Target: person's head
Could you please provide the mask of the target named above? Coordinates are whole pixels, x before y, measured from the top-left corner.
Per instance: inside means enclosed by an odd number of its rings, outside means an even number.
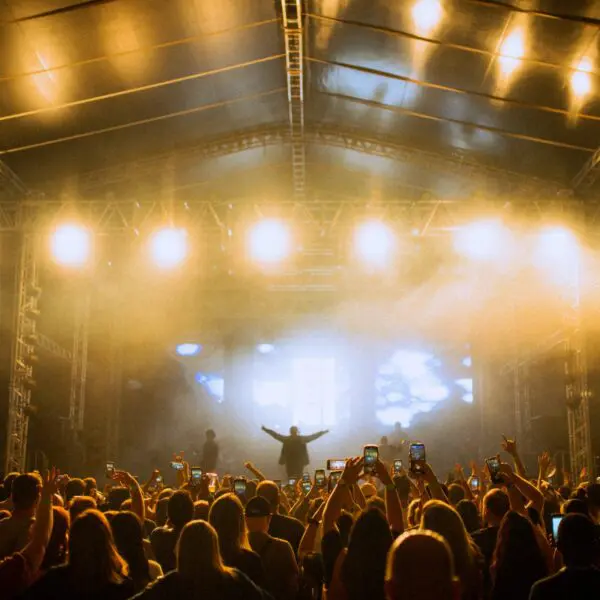
[[[69,509],[70,519],[72,523],[79,515],[87,510],[97,508],[96,501],[92,498],[88,496],[76,496],[71,499]]]
[[[216,438],[216,434],[214,430],[212,429],[207,429],[205,433],[206,439],[210,441],[214,441]]]
[[[338,529],[341,542],[344,547],[348,546],[351,531],[354,523],[354,519],[351,513],[343,511],[338,518],[336,522]]]
[[[256,495],[257,488],[257,484],[255,481],[251,480],[247,480],[246,482],[246,486],[245,499],[248,500],[255,497]]]
[[[263,481],[258,484],[257,489],[257,496],[265,498],[268,501],[271,508],[272,514],[277,514],[279,507],[280,490],[276,483],[272,481]]]
[[[218,537],[214,528],[205,521],[196,520],[190,522],[183,528],[176,547],[177,571],[184,581],[198,586],[203,585],[208,581],[229,571],[223,564],[219,548]]]
[[[385,516],[386,512],[386,508],[385,501],[377,495],[372,495],[367,499],[366,504],[365,510],[376,509],[381,511]]]
[[[95,478],[91,477],[88,477],[83,480],[85,485],[85,495],[95,497],[97,490],[97,483]]]
[[[228,493],[214,501],[209,511],[209,522],[214,528],[218,534],[220,551],[225,563],[231,562],[238,553],[243,549],[249,548],[246,525],[244,517],[244,508],[239,498],[232,493]]]
[[[365,598],[376,600],[384,597],[385,560],[393,540],[387,520],[379,510],[372,509],[364,512],[359,516],[351,529],[347,555],[343,563],[341,577],[350,600]]]
[[[124,487],[116,487],[112,488],[108,494],[107,501],[108,509],[118,511],[122,505],[126,500],[130,498],[130,493],[128,489]]]
[[[456,507],[460,501],[464,500],[466,496],[465,491],[460,485],[452,483],[448,488],[448,498],[452,506]]]
[[[483,502],[483,520],[489,527],[498,527],[506,514],[510,509],[510,502],[507,493],[503,490],[498,488],[489,491],[484,497]]]
[[[89,589],[93,589],[100,585],[121,582],[123,575],[127,573],[126,565],[116,548],[108,521],[102,513],[96,510],[89,510],[80,515],[71,525],[69,540],[69,564],[74,577],[79,585]]]
[[[129,574],[135,583],[136,591],[145,587],[150,580],[148,561],[144,552],[144,545],[143,541],[144,535],[142,522],[140,518],[132,512],[124,511],[115,515],[111,521],[110,525],[118,552],[124,558],[128,565],[129,569]]]
[[[442,536],[434,532],[422,529],[406,532],[396,540],[388,555],[385,586],[387,600],[458,600],[460,596],[460,585],[454,571],[454,564],[452,552],[448,544]]]
[[[194,513],[194,506],[193,501],[189,492],[184,490],[177,490],[168,500],[167,511],[169,523],[177,530],[181,530],[185,525],[187,523],[193,519]]]
[[[571,499],[564,503],[562,507],[562,513],[566,515],[576,513],[585,515],[589,517],[589,513],[588,506],[586,502],[580,499]]]
[[[132,499],[130,498],[123,502],[119,508],[120,511],[127,511],[131,510],[133,503]]]
[[[199,500],[194,502],[194,520],[201,520],[208,521],[208,515],[210,506],[207,500]]]
[[[251,533],[257,532],[268,533],[271,517],[271,507],[268,501],[262,497],[256,496],[248,501],[245,508],[245,513],[247,529]]]
[[[459,514],[454,508],[440,501],[432,500],[425,504],[422,514],[420,528],[433,531],[445,538],[452,550],[455,563],[456,572],[463,586],[467,585],[467,580],[470,576],[474,560],[467,531]]]
[[[410,502],[408,509],[407,520],[409,527],[414,527],[420,524],[421,516],[421,499],[415,499]]]
[[[480,529],[481,525],[478,510],[474,502],[464,499],[457,503],[456,509],[462,519],[466,529],[470,533]]]
[[[294,426],[291,426],[289,430],[290,435],[293,437],[297,436],[299,433],[298,427]]]
[[[590,516],[596,523],[600,523],[600,484],[596,483],[587,486],[587,497]]]
[[[169,497],[165,497],[157,501],[155,512],[155,518],[157,526],[160,527],[164,526],[167,522],[168,516],[168,509]]]
[[[37,474],[31,473],[18,475],[12,482],[11,497],[14,509],[18,511],[34,511],[40,498],[41,486],[41,479]]]
[[[53,507],[53,525],[50,539],[45,552],[43,561],[40,569],[44,571],[54,566],[60,565],[64,563],[66,558],[67,544],[70,521],[70,516],[68,511],[61,507]]]
[[[361,485],[361,491],[366,500],[374,496],[377,496],[377,489],[375,485],[371,483],[367,482]]]
[[[548,575],[546,563],[538,542],[535,531],[535,527],[529,519],[514,511],[509,511],[502,520],[492,561],[492,572],[494,576],[494,588],[498,597],[508,597],[513,594],[518,597],[526,596],[534,582]]]
[[[81,479],[77,478],[73,478],[68,481],[65,488],[65,498],[67,502],[70,502],[73,497],[77,496],[81,496],[85,495],[86,486],[85,482]]]
[[[558,528],[557,548],[561,552],[564,562],[567,567],[586,567],[596,563],[600,552],[600,540],[596,531],[596,527],[592,520],[586,515],[572,513],[565,516],[561,521]]]

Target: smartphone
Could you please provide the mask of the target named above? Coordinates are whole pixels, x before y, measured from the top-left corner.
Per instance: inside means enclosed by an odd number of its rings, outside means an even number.
[[[502,483],[502,479],[500,475],[500,463],[497,457],[491,457],[485,460],[490,476],[491,482],[494,484],[498,484]]]
[[[245,495],[246,491],[246,480],[241,478],[236,478],[234,481],[233,489],[234,487],[234,493],[239,496]]]
[[[178,471],[185,469],[184,468],[183,462],[177,461],[174,461],[170,462],[170,467],[175,470],[179,470]]]
[[[342,470],[345,468],[346,464],[346,460],[344,459],[328,459],[327,462],[327,470],[332,471]]]
[[[317,469],[315,472],[315,483],[318,488],[325,488],[326,478],[325,470],[323,469]]]
[[[470,482],[470,486],[472,491],[477,491],[479,488],[479,477],[477,476],[472,476]]]
[[[328,485],[328,492],[331,493],[336,486],[342,475],[342,471],[338,470],[339,471],[333,471],[330,473]]]
[[[303,483],[307,483],[306,482],[310,483],[311,481],[310,474],[306,472],[307,473],[303,473],[302,479]]]
[[[202,477],[202,469],[199,467],[191,467],[191,483],[194,485],[199,485],[201,481]]]
[[[420,475],[425,472],[424,467],[426,461],[426,457],[425,444],[418,442],[412,442],[409,447],[410,472],[416,475]]]
[[[109,461],[106,463],[106,467],[105,474],[106,472],[106,477],[110,479],[114,476],[115,468],[115,464],[113,461]]]
[[[364,464],[364,472],[370,474],[375,473],[375,467],[379,457],[379,450],[377,445],[365,445],[363,450]]]
[[[308,494],[311,491],[312,485],[310,481],[303,481],[302,484],[302,488],[304,495]]]
[[[403,463],[401,459],[395,459],[393,463],[393,471],[394,475],[399,475],[401,472],[403,467]]]
[[[552,535],[555,543],[556,543],[558,536],[558,531],[559,525],[562,520],[565,516],[561,514],[552,514],[551,518],[552,522]]]
[[[215,473],[207,473],[207,477],[209,478],[209,483],[208,490],[210,494],[215,494],[217,490],[218,479],[218,475]]]
[[[298,480],[295,478],[290,478],[287,485],[293,488],[295,488],[295,486]]]
[[[160,474],[158,474],[155,478],[155,483],[158,485],[162,485],[163,483],[163,476]]]

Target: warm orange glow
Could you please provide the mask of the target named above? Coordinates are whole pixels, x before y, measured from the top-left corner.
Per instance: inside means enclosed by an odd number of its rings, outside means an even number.
[[[431,35],[438,28],[443,16],[443,10],[440,0],[418,0],[412,8],[412,18],[417,31],[420,35],[427,36]]]
[[[524,33],[522,27],[514,30],[504,39],[499,51],[500,56],[498,60],[502,76],[509,77],[518,69],[521,64],[521,60],[525,54],[525,42]]]
[[[594,68],[591,59],[588,57],[582,57],[575,67],[576,69],[571,76],[571,89],[576,98],[581,99],[590,94],[592,90],[592,80],[590,74]]]

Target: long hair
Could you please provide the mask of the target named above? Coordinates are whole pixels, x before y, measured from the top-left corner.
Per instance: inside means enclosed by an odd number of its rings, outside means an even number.
[[[384,515],[378,509],[372,508],[362,513],[358,518],[351,529],[348,546],[348,550],[342,567],[341,578],[349,600],[384,600],[384,585],[386,561],[387,554],[393,542],[389,525]]]
[[[80,515],[71,526],[69,542],[69,563],[76,587],[80,589],[96,589],[110,583],[121,583],[127,574],[127,565],[116,549],[109,523],[102,513],[97,510],[88,510]]]
[[[250,549],[247,534],[247,530],[244,515],[243,507],[239,499],[233,493],[228,493],[218,498],[212,505],[209,512],[209,522],[217,532],[220,551],[222,558],[226,565],[229,565],[235,561],[235,557],[241,553],[243,549]]]
[[[430,500],[424,505],[421,521],[421,529],[426,529],[436,532],[446,539],[452,551],[455,564],[456,573],[460,580],[464,592],[467,596],[478,585],[477,576],[476,553],[475,546],[468,534],[462,519],[458,512],[452,507],[445,503],[437,500]]]
[[[511,600],[528,599],[532,584],[548,575],[547,565],[539,545],[533,525],[529,519],[513,511],[506,514],[501,523],[492,562],[493,587],[492,598],[502,598],[510,596]]]
[[[69,513],[65,508],[55,506],[53,509],[53,525],[50,539],[45,552],[43,561],[40,569],[44,571],[54,566],[62,565],[66,561],[67,547],[67,536],[69,531],[70,517]]]
[[[185,525],[181,533],[176,547],[177,571],[184,583],[185,587],[191,588],[197,591],[201,588],[205,588],[219,579],[231,576],[233,570],[224,566],[220,552],[217,532],[208,522],[200,520],[194,520]]]
[[[117,549],[120,554],[125,560],[129,568],[129,574],[133,581],[136,592],[142,590],[150,581],[149,563],[144,551],[143,538],[144,536],[142,523],[139,517],[132,512],[120,512],[114,516],[110,524]]]

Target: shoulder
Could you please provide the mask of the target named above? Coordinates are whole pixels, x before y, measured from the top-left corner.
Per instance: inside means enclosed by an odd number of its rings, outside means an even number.
[[[153,560],[148,560],[149,572],[151,580],[153,581],[157,579],[163,575],[162,569],[159,563]]]
[[[176,589],[178,584],[179,578],[177,571],[173,571],[149,584],[146,588],[135,596],[132,600],[143,599],[163,598],[172,597],[177,597]]]
[[[291,528],[302,530],[303,533],[304,531],[304,526],[301,521],[293,517],[282,515],[282,516],[285,520],[286,525],[290,527]]]
[[[263,595],[259,587],[255,585],[249,577],[237,569],[230,569],[231,576],[229,580],[229,584],[235,586],[242,592],[245,599],[250,598],[262,598]]]

